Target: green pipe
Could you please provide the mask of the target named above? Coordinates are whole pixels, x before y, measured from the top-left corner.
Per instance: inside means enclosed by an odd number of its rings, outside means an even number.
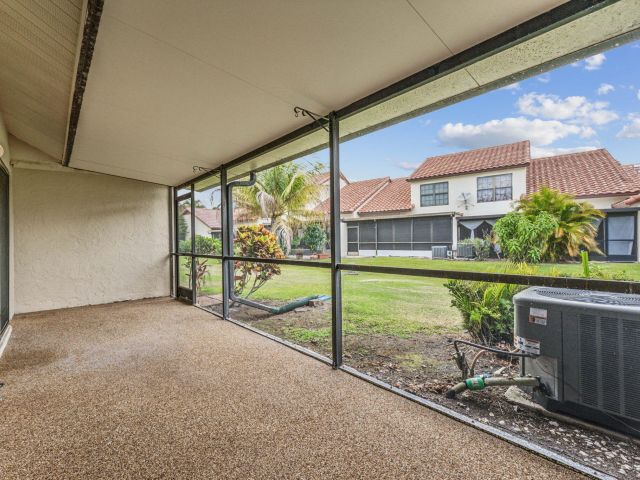
[[[236,297],[234,293],[230,291],[230,296],[232,301],[239,303],[268,312],[272,314],[283,314],[304,306],[308,305],[310,301],[318,299],[326,300],[332,297],[325,295],[315,295],[302,298],[285,305],[278,307],[273,307],[250,300]]]
[[[481,390],[486,387],[495,386],[510,386],[515,385],[519,386],[538,387],[540,383],[539,379],[534,377],[516,377],[512,378],[498,377],[491,377],[478,376],[470,378],[457,384],[446,392],[446,397],[451,399],[455,398],[457,394],[461,393],[466,390]]]

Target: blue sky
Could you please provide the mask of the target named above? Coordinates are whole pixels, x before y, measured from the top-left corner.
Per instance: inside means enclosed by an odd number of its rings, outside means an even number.
[[[532,140],[532,156],[544,156],[596,148],[606,148],[622,163],[640,163],[640,42],[635,42],[606,52],[544,74],[413,119],[345,143],[341,146],[341,167],[347,177],[354,180],[384,176],[399,177],[407,175],[427,157],[447,153],[528,139]],[[327,153],[322,151],[312,157],[326,162]]]

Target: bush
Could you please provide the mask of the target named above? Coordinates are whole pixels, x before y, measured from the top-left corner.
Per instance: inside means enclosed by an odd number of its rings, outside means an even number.
[[[177,228],[178,232],[178,239],[183,242],[186,238],[188,234],[189,229],[186,218],[185,217],[182,211],[178,215],[177,220],[178,218],[178,224]]]
[[[514,311],[512,298],[515,294],[527,288],[526,286],[509,284],[455,280],[449,280],[445,285],[452,297],[451,304],[461,312],[463,319],[463,326],[475,340],[485,345],[491,345],[503,341],[511,343],[513,339]],[[514,273],[530,275],[536,272],[525,264],[508,267],[508,273]]]
[[[199,235],[196,235],[195,240],[195,251],[194,253],[210,255],[222,252],[221,251],[221,240]],[[180,252],[191,252],[191,239],[188,239],[180,241]]]
[[[594,208],[592,204],[584,201],[579,202],[571,195],[544,187],[539,191],[524,198],[518,202],[517,210],[532,220],[543,213],[550,215],[555,219],[556,227],[548,237],[545,253],[545,260],[556,261],[578,256],[581,250],[601,253],[596,240],[597,232],[597,220],[604,217],[604,213]]]
[[[558,225],[556,219],[550,214],[546,212],[541,212],[534,216],[528,216],[519,212],[510,212],[495,223],[494,230],[496,240],[506,258],[515,262],[523,262],[538,263],[546,258],[550,238],[554,233]]]
[[[234,250],[237,256],[260,258],[270,258],[283,259],[284,255],[275,235],[261,225],[238,227],[234,244]],[[281,271],[279,266],[275,264],[243,261],[237,261],[235,265],[235,283],[234,294],[248,297],[256,291],[275,275],[279,275]]]
[[[199,235],[196,235],[195,240],[195,253],[210,255],[222,252],[221,251],[221,242],[219,239],[215,239]],[[208,274],[209,263],[207,258],[196,258],[195,269],[196,267],[196,285],[197,289],[201,289],[203,285],[205,278]],[[181,240],[179,244],[179,252],[191,252],[191,239]],[[187,270],[187,276],[191,278],[191,266],[192,258],[190,257],[186,257],[183,264]]]
[[[302,239],[302,243],[308,247],[312,252],[321,252],[324,250],[327,240],[327,236],[324,228],[319,224],[310,224],[305,230]]]

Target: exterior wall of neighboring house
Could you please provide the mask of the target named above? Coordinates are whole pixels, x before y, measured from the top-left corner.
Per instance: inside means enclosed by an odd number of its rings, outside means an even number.
[[[20,313],[169,295],[169,240],[167,233],[169,218],[169,188],[160,185],[106,175],[78,172],[60,167],[60,171],[49,171],[14,168],[15,261],[15,312]]]
[[[211,228],[210,228],[196,216],[195,219],[195,234],[200,236],[211,237]],[[186,213],[183,215],[186,221],[187,227],[187,238],[190,238],[191,228],[191,220],[190,213]]]
[[[416,180],[411,180],[411,201],[414,206],[413,214],[437,214],[458,212],[463,216],[473,217],[503,215],[512,210],[512,203],[526,193],[526,167],[516,168],[483,172],[432,179]],[[477,178],[497,175],[512,174],[512,200],[503,201],[477,202]],[[449,203],[445,205],[422,207],[420,203],[420,185],[448,182]],[[469,194],[470,202],[465,206],[461,198],[461,194]]]
[[[482,217],[493,218],[504,215],[512,210],[514,201],[526,194],[526,167],[518,167],[445,177],[411,181],[411,201],[414,206],[412,214],[455,214],[452,221],[452,248],[457,249],[459,222],[467,217],[475,218]],[[510,200],[478,202],[478,178],[495,176],[506,174],[511,175],[511,182],[512,194]],[[442,182],[448,182],[448,204],[433,206],[421,206],[421,185],[436,184]],[[466,196],[466,201],[462,196]]]

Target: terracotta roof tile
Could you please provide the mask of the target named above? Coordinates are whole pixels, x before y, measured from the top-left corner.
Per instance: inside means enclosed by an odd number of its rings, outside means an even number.
[[[329,172],[322,172],[312,177],[312,181],[317,184],[320,185],[329,181]],[[348,185],[349,181],[345,175],[341,172],[340,171],[340,176]]]
[[[341,207],[341,213],[351,213],[355,211],[361,206],[384,185],[390,181],[389,177],[383,177],[374,179],[352,182],[344,186],[340,191]],[[315,209],[325,212],[329,212],[330,208],[329,198],[319,204]]]
[[[214,229],[221,229],[221,217],[219,209],[210,209],[206,208],[196,207],[195,214],[197,218],[209,228]],[[244,219],[242,210],[235,209],[233,214],[235,222]],[[184,208],[183,214],[190,214],[190,208]]]
[[[370,213],[393,212],[408,211],[412,209],[411,198],[411,186],[406,177],[392,180],[368,200],[365,203],[358,211],[360,213]]]
[[[590,197],[610,195],[621,195],[634,194],[640,191],[640,175],[635,170],[622,165],[610,155],[606,149],[595,150],[543,158],[533,159],[527,171],[527,193],[532,193],[545,186],[551,188],[580,197]]]
[[[413,173],[408,180],[412,180],[457,175],[518,166],[526,166],[530,160],[530,144],[528,140],[509,144],[489,147],[444,155],[427,158]]]

